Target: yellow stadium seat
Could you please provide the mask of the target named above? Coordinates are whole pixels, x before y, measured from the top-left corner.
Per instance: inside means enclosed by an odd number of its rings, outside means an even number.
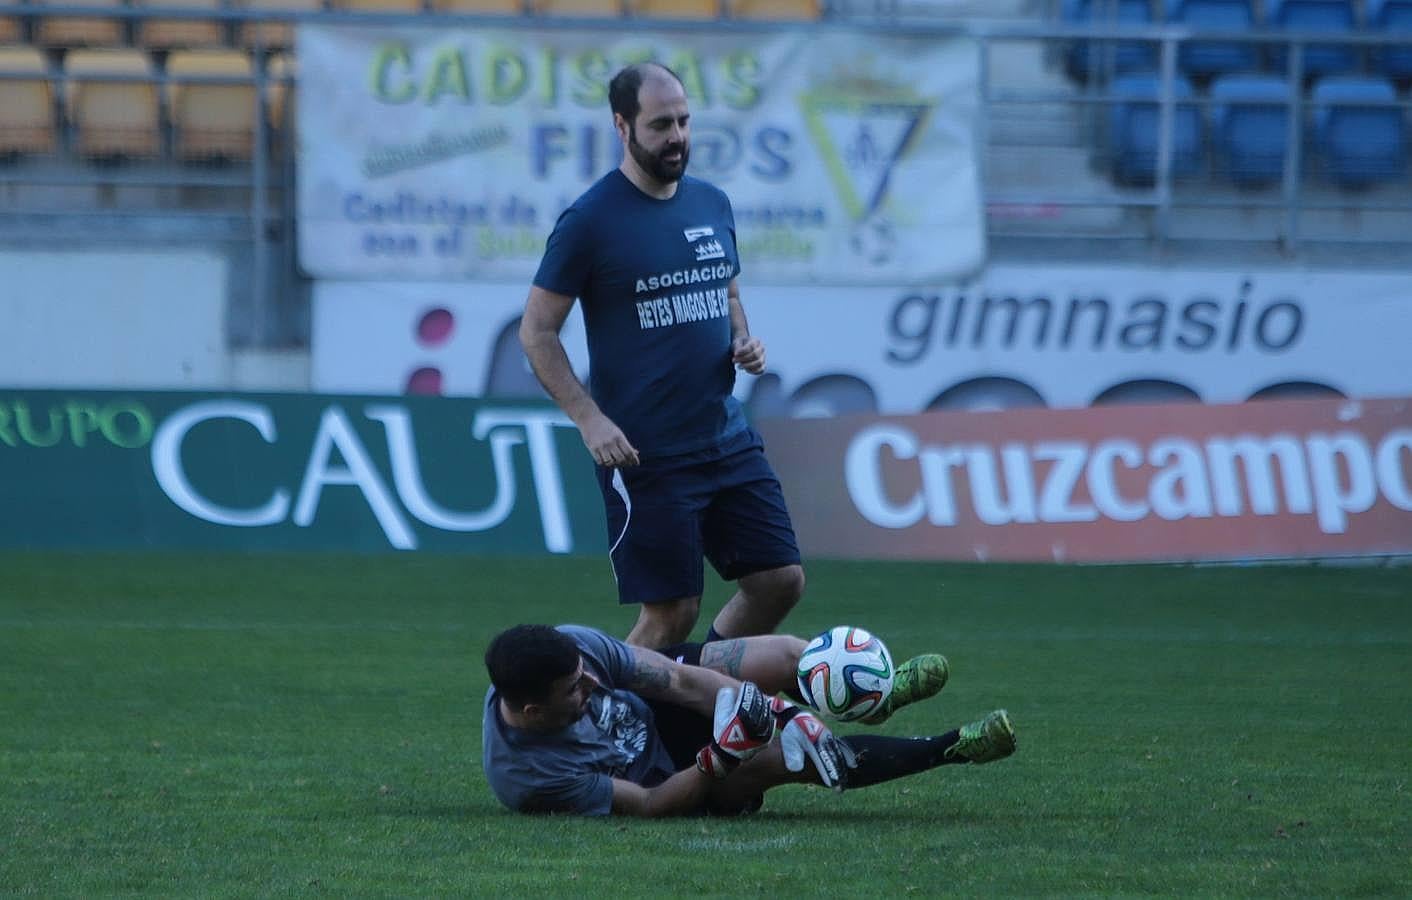
[[[406,13],[419,13],[423,11],[422,0],[331,0],[332,9],[354,12]]]
[[[635,15],[652,18],[695,19],[706,20],[718,18],[722,11],[722,0],[635,0],[632,7]]]
[[[75,147],[80,154],[92,157],[156,157],[161,150],[158,86],[152,79],[152,71],[146,54],[135,50],[69,50],[63,62],[68,85],[66,106],[69,119],[75,127]]]
[[[730,14],[733,18],[763,20],[817,20],[820,16],[819,0],[730,0]]]
[[[156,49],[191,47],[217,47],[222,45],[225,39],[223,22],[213,19],[152,19],[136,19],[134,39],[136,44]],[[203,9],[217,10],[221,8],[221,0],[131,0],[134,6],[147,9],[174,8]]]
[[[266,49],[282,50],[292,48],[294,43],[294,28],[291,22],[246,22],[239,26],[237,40],[240,45],[247,47],[261,46]],[[323,8],[322,0],[231,0],[235,4],[251,11],[316,11]]]
[[[430,9],[438,12],[455,13],[476,13],[502,15],[519,15],[526,9],[523,0],[429,0]]]
[[[536,14],[548,16],[581,17],[611,17],[623,15],[623,6],[621,0],[531,0],[532,10]]]
[[[57,134],[54,121],[53,88],[42,52],[34,47],[2,47],[0,51],[0,71],[8,73],[30,73],[34,78],[0,78],[0,154],[53,154],[57,149]]]
[[[0,16],[0,45],[6,44],[21,43],[22,33],[19,19],[8,16]]]
[[[184,161],[216,159],[250,160],[254,147],[254,133],[257,109],[252,63],[249,55],[241,51],[172,51],[167,60],[167,73],[169,81],[169,108],[173,129],[173,152],[177,159]],[[201,78],[242,78],[244,83],[202,83]]]
[[[118,18],[44,16],[41,10],[36,10],[37,19],[34,26],[34,42],[43,46],[82,47],[115,47],[125,44],[125,30],[123,20]],[[57,5],[75,5],[97,7],[125,7],[124,0],[94,0],[77,4],[68,4],[61,0],[31,0],[32,6]]]

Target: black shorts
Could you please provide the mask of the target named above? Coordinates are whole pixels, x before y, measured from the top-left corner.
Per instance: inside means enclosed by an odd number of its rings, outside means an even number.
[[[676,457],[622,469],[598,467],[598,480],[605,502],[610,559],[622,604],[654,603],[701,596],[704,586],[704,558],[726,580],[801,562],[796,539],[779,481],[765,456],[763,442],[750,428],[721,458]]]
[[[678,771],[695,765],[696,756],[699,750],[710,742],[712,737],[712,722],[710,717],[668,701],[646,700],[654,714],[656,729]],[[663,648],[659,652],[675,661],[690,665],[699,665],[702,643],[684,643]]]

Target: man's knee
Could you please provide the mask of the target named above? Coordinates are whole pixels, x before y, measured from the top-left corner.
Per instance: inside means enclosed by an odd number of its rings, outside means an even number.
[[[802,566],[797,564],[782,567],[753,575],[741,580],[741,584],[748,596],[769,604],[782,612],[786,612],[797,604],[804,592],[806,582]]]

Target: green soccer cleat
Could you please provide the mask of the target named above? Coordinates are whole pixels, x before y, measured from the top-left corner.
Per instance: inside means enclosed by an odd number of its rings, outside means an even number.
[[[905,706],[933,696],[942,690],[949,677],[949,665],[947,659],[939,654],[924,654],[912,658],[898,667],[894,676],[893,689],[879,709],[861,720],[865,725],[877,725],[883,723],[897,710]]]
[[[981,720],[962,726],[959,730],[959,737],[956,743],[946,750],[945,755],[949,758],[959,756],[977,765],[1005,758],[1013,754],[1016,748],[1016,741],[1014,729],[1005,710],[996,710]]]

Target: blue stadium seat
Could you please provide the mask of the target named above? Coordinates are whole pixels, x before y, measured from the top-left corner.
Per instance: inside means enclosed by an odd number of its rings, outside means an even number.
[[[1156,178],[1159,142],[1161,81],[1156,75],[1130,75],[1115,80],[1110,89],[1114,97],[1110,113],[1109,148],[1113,159],[1115,180],[1125,183],[1149,183]],[[1177,102],[1174,111],[1171,173],[1175,176],[1191,175],[1201,170],[1203,143],[1203,122],[1196,104]],[[1173,95],[1179,101],[1193,97],[1192,85],[1179,75],[1173,83]]]
[[[1270,0],[1267,9],[1267,21],[1272,28],[1294,31],[1318,32],[1343,35],[1353,33],[1357,22],[1353,3],[1349,0]],[[1303,72],[1309,77],[1352,72],[1359,68],[1359,55],[1356,47],[1336,44],[1309,44],[1304,47]],[[1284,47],[1274,47],[1271,53],[1271,65],[1282,73],[1287,63],[1287,55]]]
[[[1290,125],[1289,101],[1293,92],[1287,80],[1272,75],[1225,75],[1212,82],[1210,89],[1214,153],[1218,164],[1236,184],[1261,185],[1279,181],[1283,176]]]
[[[1250,30],[1254,24],[1254,15],[1251,0],[1165,0],[1166,21],[1187,25],[1196,31],[1213,31],[1236,32]],[[1178,62],[1183,71],[1191,75],[1201,76],[1246,71],[1258,68],[1258,45],[1251,43],[1207,41],[1184,43],[1180,48]]]
[[[1112,71],[1116,73],[1155,69],[1158,64],[1158,46],[1155,42],[1132,41],[1113,42],[1095,41],[1076,41],[1068,49],[1066,64],[1069,75],[1078,81],[1087,81],[1096,74],[1102,74],[1108,71],[1107,55],[1112,55]],[[1082,26],[1106,24],[1135,25],[1150,24],[1153,20],[1150,0],[1064,0],[1061,13],[1063,23]]]
[[[1412,0],[1368,0],[1366,11],[1368,28],[1376,31],[1406,33],[1412,38]],[[1412,79],[1412,44],[1377,49],[1373,51],[1373,68],[1385,76],[1396,79]]]
[[[1399,180],[1405,176],[1407,164],[1407,138],[1402,109],[1394,104],[1398,97],[1393,85],[1385,79],[1346,76],[1324,79],[1315,86],[1311,96],[1314,120],[1314,134],[1326,177],[1343,186],[1358,187],[1380,181]]]

